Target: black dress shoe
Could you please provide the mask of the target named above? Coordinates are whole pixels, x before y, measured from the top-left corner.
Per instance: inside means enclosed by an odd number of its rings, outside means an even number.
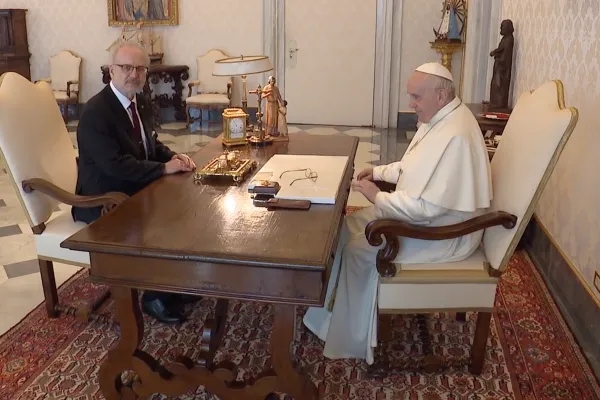
[[[142,308],[143,312],[155,318],[159,321],[166,324],[176,324],[185,322],[185,317],[177,310],[173,307],[168,307],[159,299],[155,299],[150,301],[142,301]]]

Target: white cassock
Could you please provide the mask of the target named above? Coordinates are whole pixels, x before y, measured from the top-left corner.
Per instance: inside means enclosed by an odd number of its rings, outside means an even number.
[[[330,277],[324,307],[320,308],[310,307],[304,318],[304,324],[325,343],[324,356],[330,358],[359,358],[373,364],[373,350],[377,344],[377,297],[379,277],[376,267],[376,254],[381,247],[372,247],[365,238],[365,226],[375,219],[390,218],[427,226],[438,226],[459,223],[481,214],[489,207],[492,198],[491,169],[482,133],[472,112],[456,98],[435,115],[430,122],[421,125],[401,161],[374,168],[374,179],[398,184],[394,193],[378,192],[374,205],[349,215],[345,220]],[[399,253],[394,262],[408,264],[460,261],[471,255],[480,244],[484,232],[480,231],[460,238],[437,241],[401,238]]]

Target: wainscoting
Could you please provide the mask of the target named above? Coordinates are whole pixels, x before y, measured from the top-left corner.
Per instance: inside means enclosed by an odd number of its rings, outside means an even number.
[[[600,306],[590,292],[588,286],[583,283],[574,267],[554,241],[540,221],[534,217],[531,221],[522,240],[522,245],[542,275],[553,297],[596,375],[600,380]]]

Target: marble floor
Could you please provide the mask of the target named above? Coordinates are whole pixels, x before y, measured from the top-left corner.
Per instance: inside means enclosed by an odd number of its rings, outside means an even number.
[[[13,184],[3,164],[0,168],[0,336],[17,323],[43,301],[43,295],[34,242],[32,233],[15,192]],[[366,167],[389,163],[400,159],[415,132],[400,132],[393,129],[376,129],[334,126],[294,125],[289,127],[289,132],[293,134],[327,135],[342,135],[358,137],[360,141],[356,157],[354,161],[356,174]],[[177,152],[193,153],[220,134],[221,123],[215,122],[203,126],[190,134],[183,123],[175,123],[163,124],[159,132],[159,139],[173,150]],[[71,277],[80,268],[55,263],[56,279],[58,286]],[[360,193],[351,192],[349,202],[350,206],[361,206],[370,204]],[[76,146],[75,133],[78,121],[70,121],[68,127],[75,147]],[[70,212],[70,206],[60,205],[55,212]]]

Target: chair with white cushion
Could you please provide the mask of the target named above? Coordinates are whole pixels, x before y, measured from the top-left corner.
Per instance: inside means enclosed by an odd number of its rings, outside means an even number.
[[[200,122],[202,118],[202,110],[221,109],[231,107],[232,77],[216,76],[212,75],[214,63],[219,60],[229,56],[220,50],[212,49],[205,54],[197,58],[198,79],[188,84],[189,90],[188,97],[185,101],[186,105],[186,115],[188,128],[190,124],[190,109],[198,109],[200,112]],[[194,86],[196,89],[196,94],[192,95]]]
[[[68,50],[63,50],[49,59],[50,63],[50,78],[40,79],[50,84],[57,103],[63,106],[63,118],[65,125],[68,121],[68,108],[69,104],[76,104],[78,114],[79,110],[79,99],[81,76],[81,69],[82,59]]]
[[[491,163],[494,196],[489,213],[453,226],[431,227],[414,226],[403,222],[391,220],[375,220],[368,225],[365,232],[370,244],[376,246],[382,245],[385,236],[386,245],[377,256],[377,269],[381,276],[378,297],[379,320],[376,359],[371,372],[375,376],[385,376],[391,367],[386,352],[386,344],[391,338],[391,314],[418,314],[424,357],[421,366],[428,372],[435,372],[441,367],[458,364],[460,360],[443,360],[432,352],[423,313],[478,311],[475,335],[471,349],[470,370],[473,374],[480,374],[482,370],[498,282],[506,268],[533,213],[543,190],[578,120],[578,109],[565,107],[563,86],[561,81],[548,81],[535,90],[521,95],[511,115]],[[450,263],[401,265],[391,262],[396,258],[401,237],[437,240],[459,237],[484,228],[482,244],[476,252],[464,261]]]
[[[56,317],[61,313],[76,313],[86,320],[107,295],[93,306],[79,309],[72,307],[59,305],[53,267],[53,262],[89,267],[89,253],[69,250],[60,247],[61,242],[85,226],[83,222],[74,222],[69,210],[54,211],[59,203],[84,207],[104,206],[105,213],[128,198],[124,193],[109,193],[98,196],[79,196],[74,194],[77,177],[77,153],[57,107],[52,87],[46,82],[33,83],[16,73],[8,72],[0,76],[0,152],[5,161],[7,169],[34,235],[44,293],[47,312],[50,317]]]

